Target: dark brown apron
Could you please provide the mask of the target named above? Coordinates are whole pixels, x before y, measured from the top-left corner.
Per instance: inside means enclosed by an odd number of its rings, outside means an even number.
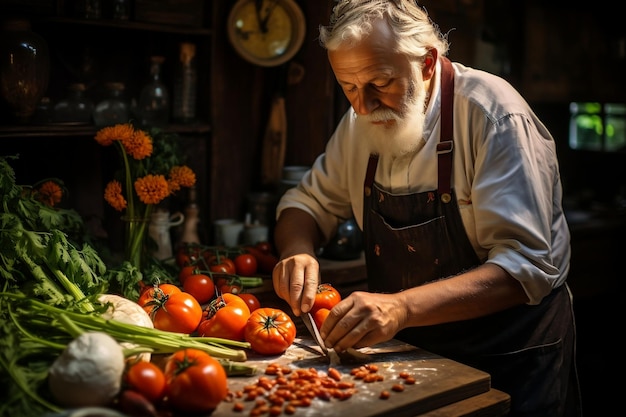
[[[395,335],[399,339],[490,373],[493,386],[512,395],[511,416],[544,416],[580,415],[577,395],[574,407],[576,412],[563,414],[563,400],[567,395],[567,384],[558,384],[572,376],[577,393],[577,381],[574,363],[574,328],[572,308],[568,288],[564,285],[555,289],[537,306],[522,305],[491,315],[466,321],[406,329]],[[457,274],[478,266],[480,262],[466,234],[451,183],[453,141],[452,106],[454,87],[454,75],[450,61],[444,57],[442,63],[441,102],[441,135],[437,150],[438,156],[438,190],[411,194],[393,194],[382,190],[374,181],[378,158],[374,155],[370,156],[364,186],[364,245],[370,291],[392,293]]]

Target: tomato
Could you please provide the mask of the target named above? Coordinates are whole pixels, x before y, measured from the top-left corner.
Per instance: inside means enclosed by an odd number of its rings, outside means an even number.
[[[240,278],[234,275],[228,275],[224,276],[219,276],[217,279],[217,283],[216,285],[218,289],[219,294],[231,293],[239,295],[243,288]]]
[[[236,274],[244,276],[253,276],[257,271],[257,259],[251,254],[247,253],[243,253],[236,256],[234,260],[235,265],[236,269]]]
[[[162,297],[163,296],[183,292],[178,286],[171,284],[164,283],[156,286],[151,287],[142,292],[137,302],[140,306],[145,307],[147,303],[152,302],[157,295]]]
[[[222,365],[206,352],[196,349],[187,348],[177,351],[167,358],[164,369],[167,385],[167,399],[173,408],[184,413],[209,414],[227,397],[228,391],[227,375]]]
[[[187,277],[183,285],[183,290],[191,295],[201,304],[205,304],[215,297],[215,286],[213,281],[210,276],[200,273],[196,273]]]
[[[271,243],[267,241],[260,241],[262,242],[257,242],[255,245],[256,248],[263,252],[267,254],[272,254],[274,253],[274,249]]]
[[[200,246],[196,244],[183,244],[183,246],[179,247],[176,253],[175,260],[176,258],[176,264],[180,267],[193,264],[197,262],[200,257],[202,250]]]
[[[245,246],[245,250],[249,253],[253,255],[257,260],[257,268],[258,272],[267,274],[271,274],[273,271],[273,269],[278,262],[278,258],[274,254],[265,252],[261,250],[255,246]]]
[[[253,294],[249,293],[240,293],[239,296],[241,298],[245,301],[249,308],[250,312],[252,312],[261,306],[260,302],[257,297]]]
[[[320,308],[332,309],[332,307],[341,301],[341,296],[337,289],[335,289],[331,284],[326,283],[322,284],[319,284],[311,312],[313,314]]]
[[[210,303],[206,310],[208,317],[199,324],[197,332],[199,336],[215,337],[239,341],[244,341],[244,330],[250,315],[250,310],[245,301],[237,295],[229,293],[224,293]]]
[[[244,335],[246,341],[250,343],[252,349],[256,352],[263,355],[275,355],[284,353],[292,344],[295,339],[296,333],[296,327],[290,316],[283,311],[279,309],[267,307],[262,307],[255,310],[251,313],[246,325]]]
[[[209,270],[212,272],[230,274],[236,274],[236,268],[235,264],[233,260],[225,256],[220,256],[219,259],[216,257],[212,258],[209,262]]]
[[[188,265],[186,265],[182,267],[179,271],[178,277],[179,279],[180,284],[183,285],[186,278],[189,276],[199,272],[199,268],[196,266],[192,264]]]
[[[327,317],[330,311],[329,309],[325,308],[319,308],[313,313],[313,317],[317,327],[319,329],[321,328],[323,323]]]
[[[189,334],[193,332],[198,326],[202,318],[202,308],[199,302],[190,294],[186,292],[178,290],[179,291],[168,294],[162,291],[155,291],[152,298],[146,301],[142,306],[152,319],[155,328],[166,331]],[[164,285],[162,283],[159,288]]]
[[[151,362],[139,361],[131,364],[125,371],[124,376],[124,380],[126,387],[138,392],[153,403],[159,402],[164,396],[166,389],[166,382],[164,373],[157,365]]]

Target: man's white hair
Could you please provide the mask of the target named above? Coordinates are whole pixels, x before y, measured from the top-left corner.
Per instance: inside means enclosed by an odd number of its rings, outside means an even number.
[[[416,0],[340,0],[334,8],[328,26],[319,26],[319,40],[321,45],[328,50],[335,50],[340,47],[349,47],[358,43],[372,32],[372,21],[381,18],[386,20],[398,40],[396,52],[403,53],[415,58],[423,58],[432,49],[436,49],[439,56],[446,56],[449,46],[446,36],[441,33],[438,26],[431,21],[426,10],[416,4]]]

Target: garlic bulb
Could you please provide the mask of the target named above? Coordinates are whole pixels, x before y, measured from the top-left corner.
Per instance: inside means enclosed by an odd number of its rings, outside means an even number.
[[[49,369],[48,381],[51,392],[56,400],[65,407],[79,407],[102,406],[108,405],[120,391],[125,364],[123,349],[114,338],[103,332],[85,332],[71,341],[63,352],[55,361]]]

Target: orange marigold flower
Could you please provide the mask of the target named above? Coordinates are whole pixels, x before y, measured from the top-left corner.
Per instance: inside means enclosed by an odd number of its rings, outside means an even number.
[[[195,174],[192,169],[187,166],[174,166],[170,171],[169,176],[171,181],[175,183],[180,187],[192,187],[196,182],[196,178]]]
[[[137,160],[141,160],[151,155],[153,151],[153,144],[152,139],[147,133],[142,130],[136,130],[133,135],[122,140],[122,143],[127,153]]]
[[[148,175],[137,179],[134,184],[135,190],[141,202],[145,204],[157,204],[170,195],[170,190],[166,178],[162,175]]]
[[[104,195],[105,200],[117,211],[121,211],[127,207],[127,202],[122,193],[122,187],[119,181],[115,180],[111,180],[105,188]]]
[[[176,192],[181,188],[180,184],[175,181],[171,180],[173,179],[168,179],[168,185],[170,190],[170,194],[172,194]]]
[[[56,204],[60,203],[63,195],[63,192],[61,188],[56,182],[52,181],[46,181],[37,189],[36,196],[37,200],[50,207],[54,207]]]
[[[133,126],[128,123],[126,124],[118,124],[113,126],[105,127],[99,130],[96,135],[95,139],[100,145],[105,146],[110,146],[114,141],[118,140],[123,141],[129,138],[133,137],[135,132]]]

